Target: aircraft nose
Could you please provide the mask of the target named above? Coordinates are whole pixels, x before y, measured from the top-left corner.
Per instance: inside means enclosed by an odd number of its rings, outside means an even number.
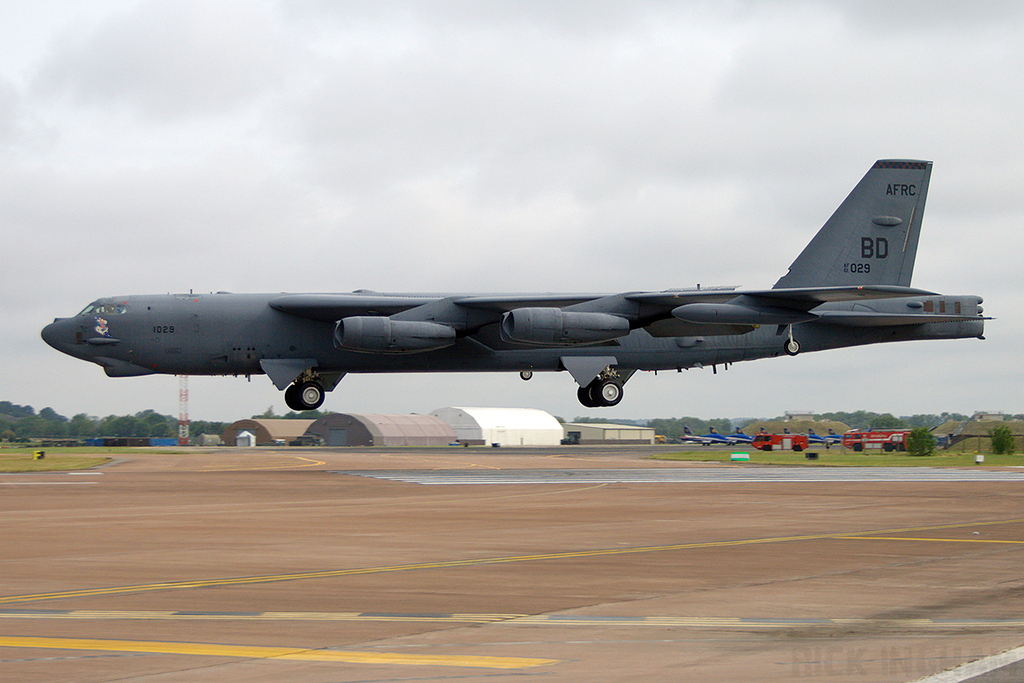
[[[64,331],[64,326],[60,325],[65,319],[56,318],[54,322],[44,327],[41,333],[41,337],[46,343],[57,350],[64,351]]]

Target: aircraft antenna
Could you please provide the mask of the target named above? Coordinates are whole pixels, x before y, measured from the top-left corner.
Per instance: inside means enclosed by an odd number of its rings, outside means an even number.
[[[178,432],[178,442],[180,446],[187,446],[189,442],[188,386],[188,375],[179,375],[179,409]]]

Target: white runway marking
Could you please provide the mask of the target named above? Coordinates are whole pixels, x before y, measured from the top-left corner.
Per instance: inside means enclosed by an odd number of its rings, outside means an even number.
[[[99,483],[94,481],[5,481],[0,483],[0,485],[93,485]]]
[[[428,485],[487,485],[633,483],[773,483],[872,482],[963,482],[1024,481],[1024,472],[1012,471],[960,469],[956,468],[890,467],[851,468],[833,467],[702,467],[673,469],[665,468],[588,470],[361,470],[333,471],[341,474]]]
[[[1016,664],[1024,659],[1024,647],[1019,647],[1005,652],[968,663],[950,670],[920,679],[914,683],[961,683],[982,675]],[[1020,680],[1015,677],[1019,672],[1012,679],[1010,676],[995,678],[991,680]]]

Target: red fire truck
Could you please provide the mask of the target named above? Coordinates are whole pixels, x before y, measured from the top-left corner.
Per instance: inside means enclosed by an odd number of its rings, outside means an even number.
[[[882,450],[886,452],[901,451],[906,451],[906,440],[911,430],[907,429],[897,430],[850,430],[843,434],[843,447],[858,452],[866,450]]]
[[[785,433],[786,434],[778,434],[760,433],[754,436],[752,447],[765,451],[780,450],[791,450],[799,452],[805,450],[808,446],[808,437],[805,435]]]

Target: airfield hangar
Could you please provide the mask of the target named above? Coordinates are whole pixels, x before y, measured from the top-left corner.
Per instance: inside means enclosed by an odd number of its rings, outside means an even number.
[[[559,445],[563,436],[562,425],[550,414],[543,410],[483,407],[447,407],[435,410],[431,414],[451,426],[460,443],[471,445],[528,446],[546,446]]]
[[[374,446],[446,446],[456,440],[455,432],[447,424],[433,416],[418,415],[337,414],[333,413],[316,420],[302,419],[252,419],[240,420],[228,426],[222,434],[222,443],[237,444],[237,435],[246,430],[255,436],[255,446],[278,445]]]
[[[428,415],[345,414],[331,413],[317,420],[285,419],[245,419],[231,424],[224,431],[221,438],[224,444],[236,444],[238,434],[246,430],[255,436],[255,446],[290,445],[363,446],[401,447],[406,446],[446,446],[456,442],[467,445],[532,446],[558,446],[565,434],[562,426],[550,413],[533,409],[448,407],[436,410]]]
[[[567,443],[585,445],[609,444],[624,445],[655,444],[655,429],[641,426],[606,423],[567,423],[563,426]]]
[[[229,444],[236,444],[238,433],[245,431],[251,432],[255,438],[255,445],[259,446],[281,444],[288,444],[300,438],[314,421],[306,419],[245,419],[237,421],[226,427],[221,437],[222,443]]]
[[[448,424],[431,415],[420,415],[346,414],[332,413],[318,419],[306,429],[306,435],[314,437],[325,446],[387,446],[391,447],[412,446],[447,446],[456,440],[456,434]]]

